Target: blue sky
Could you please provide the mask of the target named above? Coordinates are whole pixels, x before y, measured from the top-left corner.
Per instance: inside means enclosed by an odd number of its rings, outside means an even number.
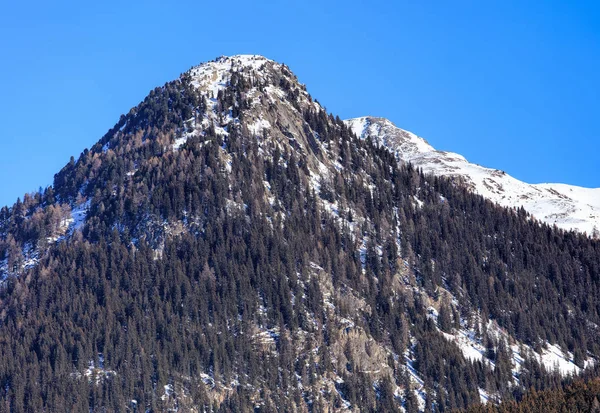
[[[342,118],[370,115],[387,117],[400,126],[426,138],[436,148],[460,153],[473,162],[500,169],[528,182],[560,182],[600,188],[600,7],[597,2],[513,1],[398,2],[358,1],[238,1],[124,2],[107,1],[101,2],[5,2],[0,20],[0,127],[0,205],[12,204],[17,197],[51,183],[54,174],[73,156],[95,143],[115,122],[153,88],[175,78],[190,67],[218,56],[244,53],[261,54],[289,65],[316,99]]]

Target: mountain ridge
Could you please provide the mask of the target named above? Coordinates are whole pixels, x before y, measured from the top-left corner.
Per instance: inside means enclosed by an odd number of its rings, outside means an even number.
[[[472,190],[505,207],[523,207],[537,219],[566,230],[576,230],[598,237],[600,226],[600,188],[587,188],[573,185],[553,183],[529,184],[518,180],[500,170],[470,163],[461,155],[451,152],[435,150],[428,142],[414,134],[397,127],[389,119],[366,116],[350,119],[345,121],[357,135],[363,137],[370,136],[380,144],[391,150],[399,160],[411,162],[425,172],[440,175],[457,177]]]

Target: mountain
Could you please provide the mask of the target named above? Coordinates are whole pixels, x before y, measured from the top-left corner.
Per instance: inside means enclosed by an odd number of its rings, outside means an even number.
[[[447,411],[522,397],[524,390],[554,388],[576,374],[598,375],[600,352],[600,242],[578,233],[561,231],[534,220],[522,209],[505,209],[446,177],[425,174],[371,139],[360,138],[340,118],[326,112],[286,66],[259,56],[222,57],[191,69],[155,90],[126,114],[93,146],[72,159],[55,175],[53,185],[0,211],[0,410],[15,412],[60,411],[265,411]]]
[[[562,184],[528,184],[512,177],[501,170],[487,168],[469,162],[459,154],[436,150],[424,139],[397,127],[387,119],[372,117],[361,117],[345,121],[355,134],[363,138],[370,136],[377,144],[385,147],[395,154],[399,160],[413,163],[427,173],[457,178],[475,192],[505,207],[523,207],[537,219],[548,224],[567,230],[574,230],[597,236],[600,229],[600,188],[586,188]]]

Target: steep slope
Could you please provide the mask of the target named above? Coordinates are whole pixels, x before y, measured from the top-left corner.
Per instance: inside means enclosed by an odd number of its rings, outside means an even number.
[[[397,127],[387,119],[372,117],[362,117],[345,121],[357,136],[365,138],[369,136],[377,143],[389,149],[401,160],[410,162],[427,173],[458,178],[475,192],[505,207],[523,207],[538,220],[566,230],[574,230],[598,236],[600,228],[600,188],[586,188],[562,184],[528,184],[514,178],[502,171],[488,168],[468,162],[464,157],[458,154],[436,150],[422,138]]]
[[[13,411],[355,411],[443,411],[516,396],[529,387],[543,388],[559,383],[565,375],[593,369],[600,354],[600,245],[587,237],[554,231],[531,220],[522,212],[502,209],[444,178],[427,177],[380,146],[356,136],[339,118],[326,114],[287,67],[259,56],[232,56],[202,64],[156,90],[123,117],[95,146],[73,159],[55,176],[54,185],[0,211],[0,404]]]

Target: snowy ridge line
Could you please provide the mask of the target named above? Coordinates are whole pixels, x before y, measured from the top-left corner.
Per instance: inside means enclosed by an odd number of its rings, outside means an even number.
[[[388,148],[400,161],[409,162],[423,170],[423,172],[435,175],[459,177],[474,192],[504,207],[522,207],[538,220],[565,230],[573,230],[587,234],[593,237],[600,237],[600,188],[586,188],[572,185],[551,183],[529,184],[516,179],[503,171],[485,167],[468,162],[462,155],[454,153],[436,150],[424,139],[412,133],[399,128],[387,119],[372,117],[361,117],[344,121],[358,137],[365,139],[369,137],[378,145]]]

